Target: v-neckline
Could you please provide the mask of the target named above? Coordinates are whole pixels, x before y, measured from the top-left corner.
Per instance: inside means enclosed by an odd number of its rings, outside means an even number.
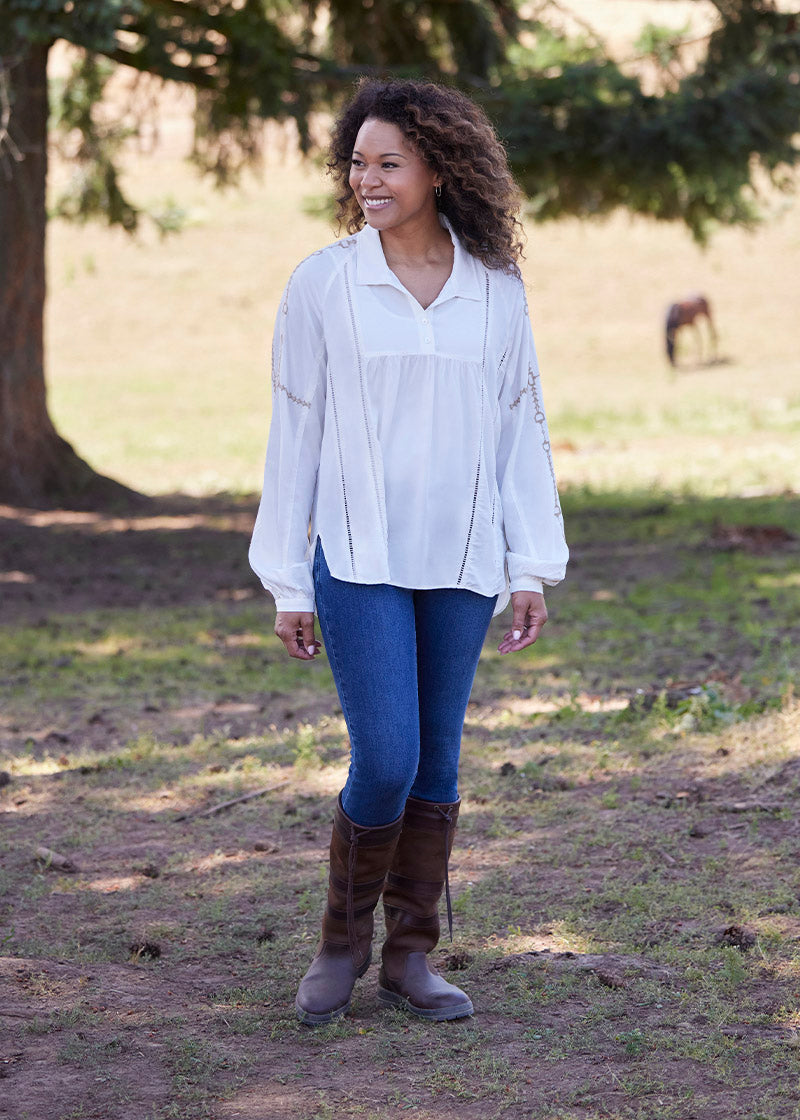
[[[406,286],[389,264],[384,253],[384,259],[387,268],[398,285],[423,311],[429,310],[439,299],[445,290],[453,275],[455,268],[455,248],[451,239],[451,244],[453,251],[453,257],[449,272],[436,295],[427,304],[423,304],[421,300]]]

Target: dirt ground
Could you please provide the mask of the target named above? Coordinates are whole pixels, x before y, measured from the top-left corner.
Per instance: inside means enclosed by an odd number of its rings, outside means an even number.
[[[271,612],[246,562],[253,498],[161,496],[118,511],[0,509],[0,1118],[12,1120],[450,1120],[800,1120],[800,705],[796,696],[800,617],[796,301],[798,208],[769,198],[770,220],[757,235],[722,229],[704,254],[675,228],[616,215],[606,224],[564,222],[530,230],[526,267],[572,554],[568,583],[547,597],[552,619],[536,650],[517,662],[496,657],[499,620],[488,638],[464,729],[461,820],[451,868],[456,941],[442,940],[434,960],[475,1002],[474,1018],[425,1025],[377,1008],[375,963],[356,989],[350,1017],[320,1031],[299,1026],[293,1012],[294,989],[314,950],[323,899],[330,810],[347,769],[347,733],[324,659],[308,671],[287,664],[271,632]],[[265,180],[219,196],[177,162],[189,135],[186,103],[175,100],[162,122],[163,151],[133,158],[125,180],[143,204],[165,196],[186,215],[186,229],[174,239],[51,222],[49,245],[48,377],[56,426],[100,469],[148,492],[249,492],[258,485],[268,418],[264,361],[273,314],[290,269],[333,234],[299,205],[325,190],[316,170],[289,157],[277,129]],[[695,289],[712,295],[726,360],[668,375],[663,356],[663,305]],[[568,7],[622,49],[647,19],[704,30],[714,5],[693,0],[574,0]],[[263,790],[259,796],[202,817],[228,800]],[[70,169],[53,160],[54,182]]]
[[[797,871],[800,720],[791,696],[746,720],[726,718],[757,693],[742,664],[712,733],[662,736],[650,714],[625,724],[630,695],[624,673],[602,678],[591,693],[549,680],[545,666],[561,649],[555,636],[532,689],[531,667],[499,668],[489,642],[466,723],[464,765],[465,806],[452,869],[457,938],[434,955],[451,980],[469,988],[478,1012],[468,1021],[430,1026],[377,1009],[375,965],[358,987],[350,1018],[316,1032],[294,1023],[294,987],[313,950],[322,897],[330,805],[346,766],[346,743],[335,694],[324,674],[300,688],[267,648],[266,687],[252,688],[243,657],[256,653],[252,628],[270,620],[244,558],[253,504],[176,498],[117,514],[2,510],[3,630],[25,648],[8,673],[0,733],[7,780],[0,792],[3,825],[0,986],[0,1115],[15,1120],[387,1117],[399,1112],[422,1120],[501,1117],[785,1120],[800,1115],[800,878]],[[134,659],[120,622],[132,615],[143,632],[201,615],[213,607],[212,638],[196,638],[223,675],[221,688],[192,675],[191,640],[163,672],[191,674],[164,698],[151,665],[157,645],[109,683],[97,676],[107,658]],[[608,539],[579,547],[578,595],[594,596],[590,573],[605,549],[604,593],[609,597]],[[82,670],[78,631],[100,631],[106,656]],[[193,814],[260,787],[266,794],[206,818]],[[797,544],[788,539],[785,553],[751,561],[791,572]],[[74,861],[72,872],[33,857],[40,844]],[[778,618],[760,636],[768,644],[794,624]],[[625,579],[621,558],[636,542],[618,537],[618,579]],[[776,604],[761,596],[762,624]],[[63,642],[36,654],[38,638]],[[76,671],[78,687],[58,682]]]

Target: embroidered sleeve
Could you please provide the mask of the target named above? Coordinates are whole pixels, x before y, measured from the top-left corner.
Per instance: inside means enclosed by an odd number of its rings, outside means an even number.
[[[507,551],[506,557],[511,590],[541,590],[543,584],[552,585],[563,579],[568,555],[547,423],[543,403],[539,370],[524,291],[520,283],[516,309],[511,328],[509,346],[502,364],[499,401],[500,429],[497,467]]]
[[[326,353],[321,306],[306,262],[302,263],[289,281],[277,312],[272,347],[272,412],[262,495],[250,548],[250,563],[267,590],[274,596],[278,611],[314,611],[314,598],[309,539],[309,525],[315,492],[324,420]]]

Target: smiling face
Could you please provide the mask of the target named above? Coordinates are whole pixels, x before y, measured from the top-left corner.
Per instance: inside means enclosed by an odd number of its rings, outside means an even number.
[[[369,117],[361,126],[355,141],[349,180],[352,189],[369,225],[381,231],[395,229],[408,223],[438,222],[433,188],[441,183],[441,177],[427,165],[409,143],[396,125]]]

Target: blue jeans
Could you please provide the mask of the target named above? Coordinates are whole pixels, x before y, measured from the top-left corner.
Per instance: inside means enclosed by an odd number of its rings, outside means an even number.
[[[393,822],[402,812],[408,795],[427,801],[447,803],[456,801],[459,756],[464,717],[480,653],[497,599],[462,589],[411,590],[386,584],[370,585],[345,582],[331,576],[319,540],[314,559],[314,583],[320,628],[349,733],[351,748],[350,769],[342,795],[343,810],[357,825],[378,826]]]

